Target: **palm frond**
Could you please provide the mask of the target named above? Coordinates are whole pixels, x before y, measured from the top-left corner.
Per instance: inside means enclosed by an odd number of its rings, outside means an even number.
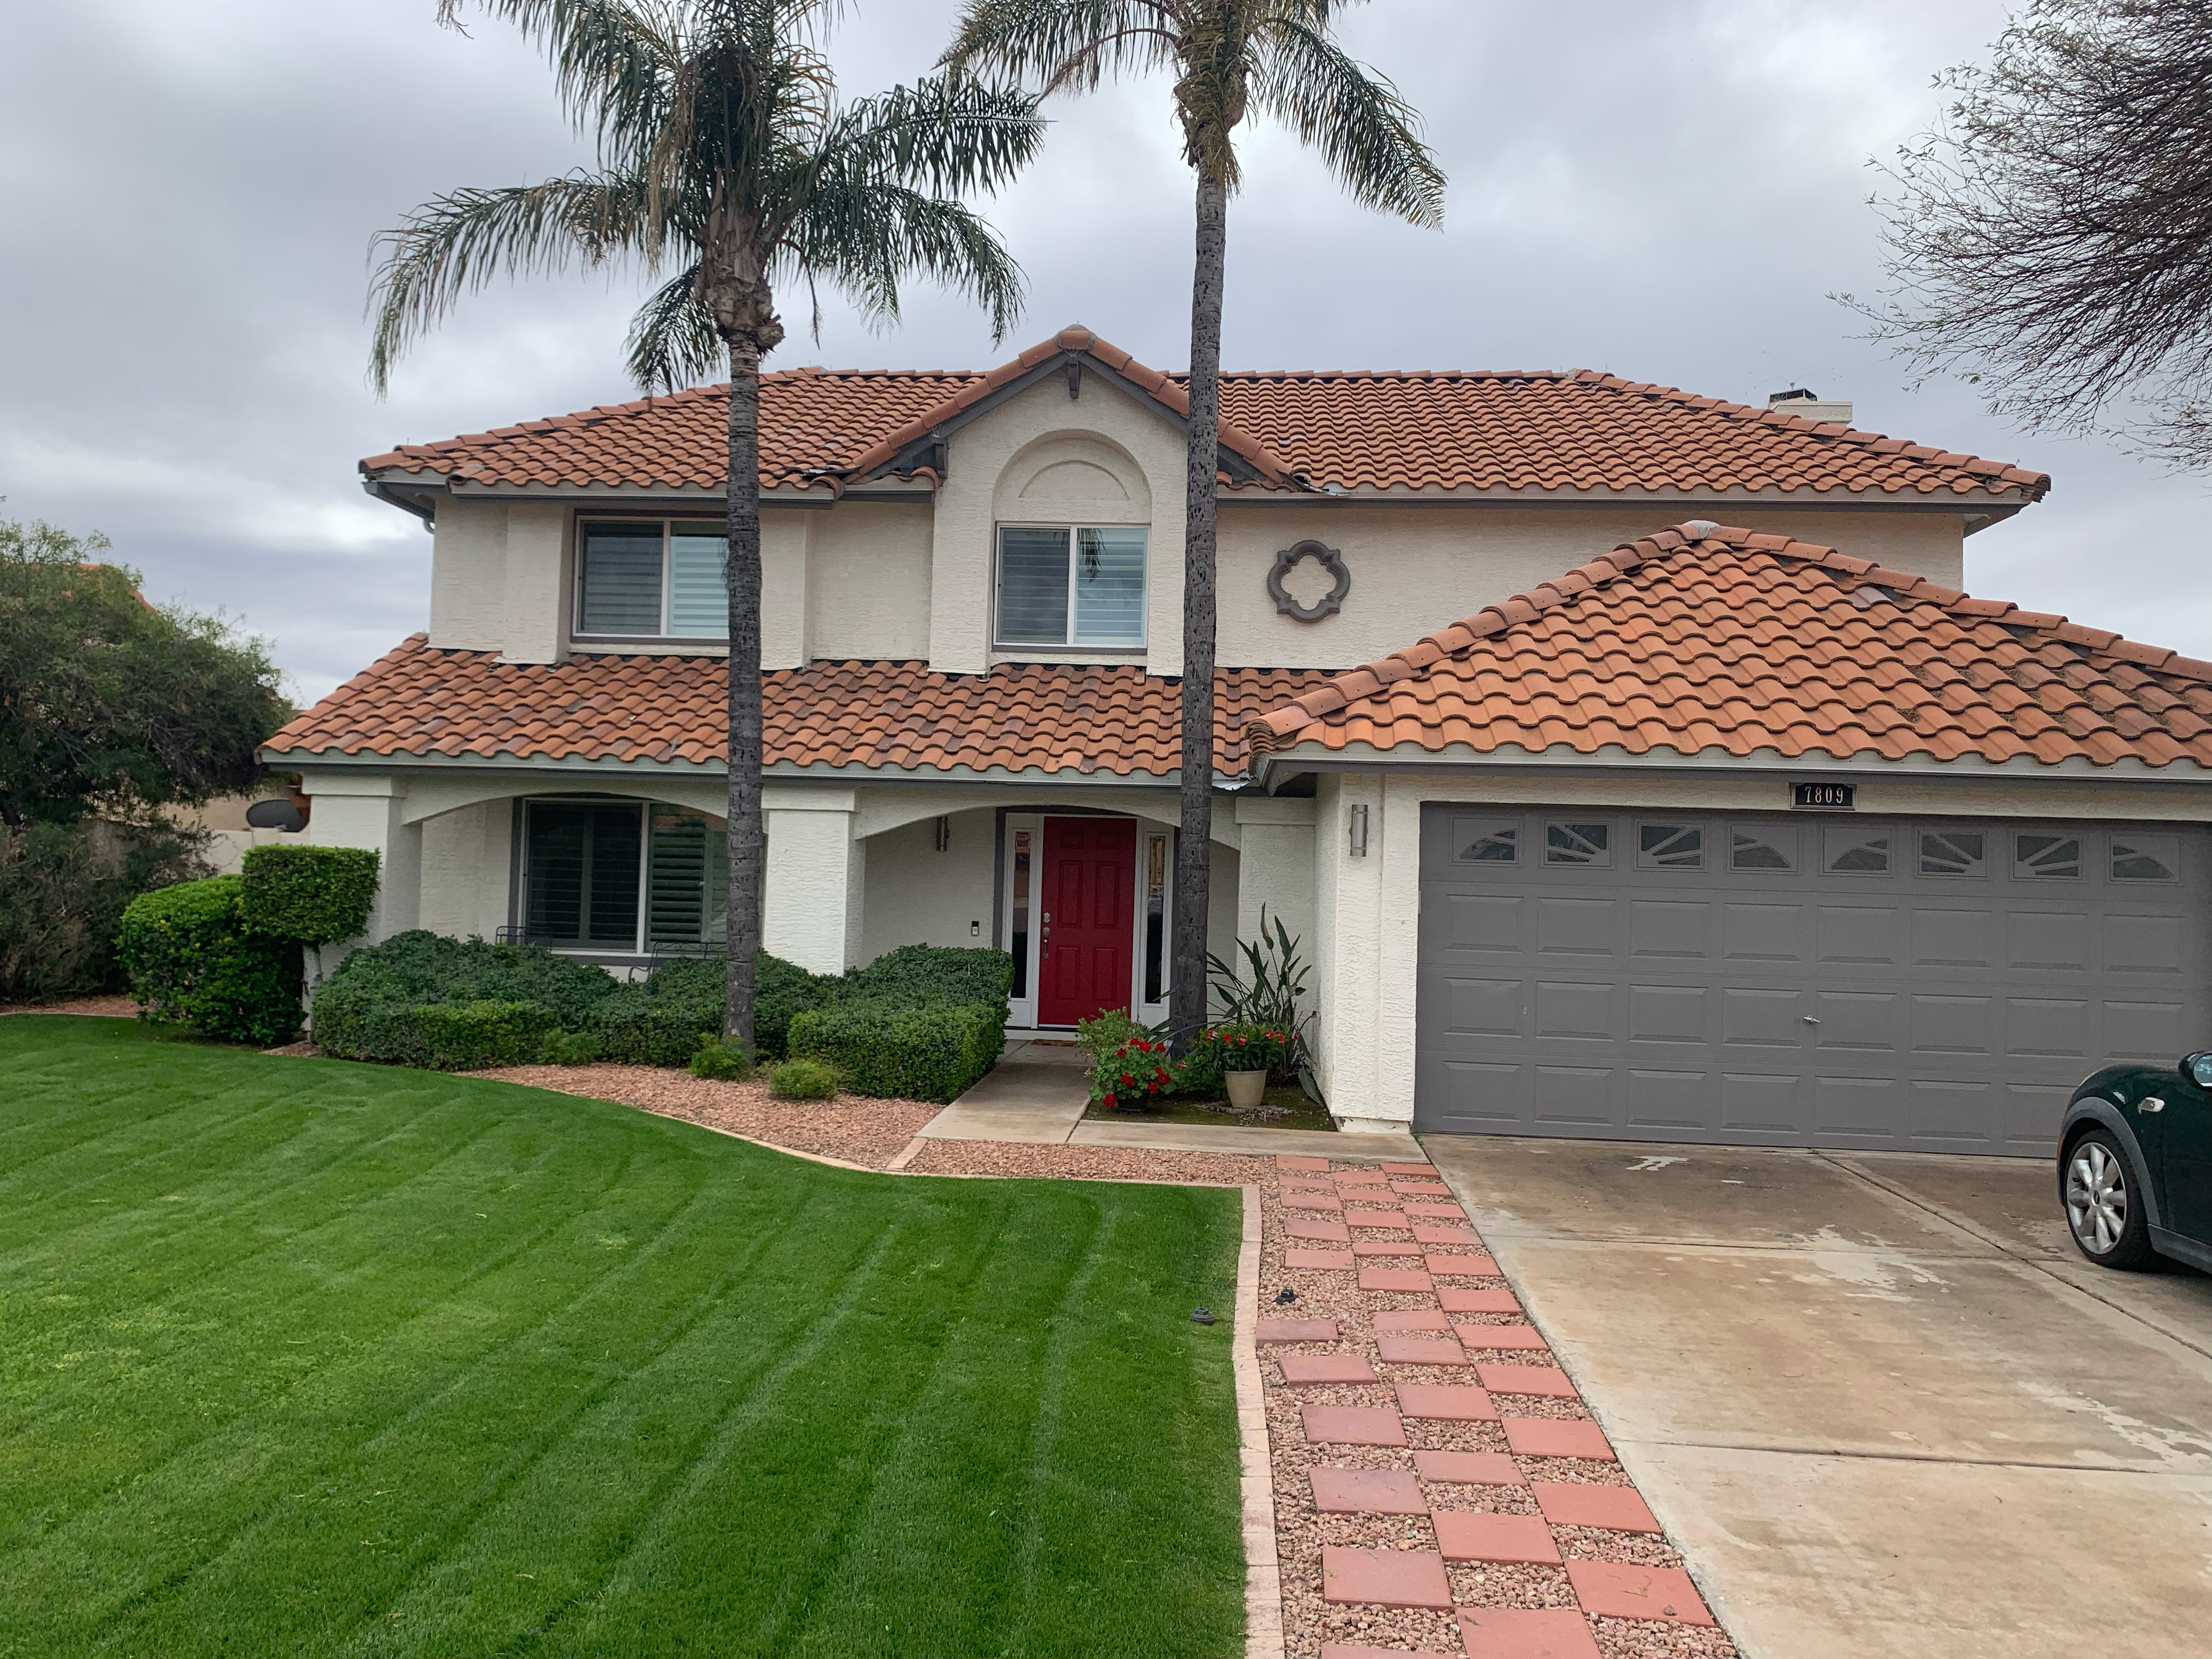
[[[1020,268],[988,222],[958,200],[935,196],[878,178],[832,175],[822,178],[793,223],[777,263],[777,274],[827,282],[848,296],[873,325],[895,324],[900,314],[899,283],[908,273],[922,276],[973,299],[990,314],[994,343],[1004,338],[1019,313],[1025,282]]]
[[[592,132],[601,141],[604,162],[635,164],[639,141],[658,129],[667,96],[667,84],[682,56],[679,15],[662,0],[481,0],[484,10],[514,24],[526,37],[539,44],[554,70],[556,90],[563,108],[580,131]],[[441,0],[440,21],[458,28],[462,0]]]
[[[371,377],[380,393],[387,386],[391,370],[405,348],[449,313],[459,298],[497,278],[556,274],[579,265],[590,269],[630,253],[653,264],[663,245],[646,233],[643,182],[633,175],[575,173],[535,185],[489,189],[463,188],[435,198],[375,239],[383,253],[372,280],[369,306],[374,320]]]
[[[1253,96],[1261,107],[1316,149],[1355,200],[1426,228],[1441,225],[1445,177],[1419,134],[1419,118],[1387,77],[1354,61],[1314,25],[1289,15],[1270,19],[1259,40]]]
[[[1106,74],[1176,67],[1182,55],[1188,0],[971,0],[939,66],[967,75],[1001,74],[1024,82],[1036,82],[1043,93],[1094,91]]]
[[[634,316],[626,343],[626,365],[635,384],[648,392],[673,391],[683,386],[725,377],[728,358],[712,318],[694,298],[699,268],[696,262],[659,288]]]
[[[854,101],[839,112],[819,147],[820,169],[894,180],[937,194],[996,191],[1035,157],[1048,125],[1037,113],[1037,99],[1015,87],[990,86],[964,76],[947,74]]]

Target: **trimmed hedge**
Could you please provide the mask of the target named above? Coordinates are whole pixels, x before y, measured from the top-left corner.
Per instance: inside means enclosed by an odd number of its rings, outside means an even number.
[[[316,1042],[330,1053],[428,1069],[464,1071],[551,1061],[563,1035],[552,1009],[532,1001],[483,1000],[463,1003],[394,1004],[350,1012],[341,1021],[346,1047],[336,1047],[323,1024],[319,998]]]
[[[850,1092],[865,1096],[949,1103],[987,1073],[1003,1050],[1006,1004],[926,1006],[886,998],[857,997],[800,1013],[790,1024],[789,1047],[793,1058],[824,1060],[844,1073]]]
[[[702,1034],[720,1034],[725,1005],[725,967],[720,958],[701,958],[665,963],[641,983],[620,988],[595,1015],[595,1025],[606,1060],[672,1066],[687,1065]],[[780,1059],[787,1053],[788,1025],[793,1015],[838,995],[844,981],[815,975],[763,951],[757,957],[755,1010],[757,1055],[763,1060]]]
[[[181,1024],[218,1040],[267,1046],[288,1042],[300,1029],[301,956],[299,941],[270,937],[252,931],[246,921],[242,878],[233,875],[177,884],[139,896],[125,908],[117,950],[146,1019]]]
[[[313,1000],[315,1040],[325,1051],[342,1057],[450,1069],[534,1062],[546,1056],[548,1041],[556,1034],[591,1030],[597,1009],[621,988],[604,969],[539,949],[450,939],[416,929],[352,954],[316,991]]]
[[[374,850],[349,848],[275,844],[250,848],[243,856],[243,890],[246,922],[257,932],[319,946],[359,936],[365,929],[379,884],[379,855]]]

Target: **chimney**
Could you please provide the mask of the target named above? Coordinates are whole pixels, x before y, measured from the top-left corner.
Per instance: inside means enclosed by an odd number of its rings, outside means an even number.
[[[1771,410],[1798,416],[1817,423],[1839,423],[1849,427],[1852,422],[1853,405],[1850,401],[1823,400],[1814,392],[1801,387],[1771,393],[1766,406]]]

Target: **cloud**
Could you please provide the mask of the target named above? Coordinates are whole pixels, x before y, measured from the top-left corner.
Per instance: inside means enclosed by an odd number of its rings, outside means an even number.
[[[246,613],[309,696],[357,670],[428,616],[428,540],[410,519],[362,495],[354,463],[389,447],[627,398],[620,341],[644,283],[636,274],[494,288],[470,300],[403,365],[387,403],[367,386],[364,301],[371,236],[441,189],[541,178],[589,158],[554,104],[545,68],[505,24],[472,16],[466,38],[434,27],[434,0],[78,0],[15,10],[0,68],[0,511],[106,531],[157,595]],[[1875,287],[1880,252],[1869,167],[1938,113],[1934,71],[1979,53],[2003,24],[2002,0],[1814,8],[1774,0],[1567,0],[1541,7],[1396,0],[1344,13],[1346,45],[1393,76],[1419,110],[1453,182],[1443,233],[1393,225],[1346,201],[1312,153],[1264,125],[1247,138],[1248,182],[1231,209],[1226,359],[1236,367],[1595,367],[1753,402],[1788,384],[1855,400],[1859,424],[2052,471],[2053,498],[1968,543],[1970,586],[2212,657],[2212,585],[2203,572],[2207,491],[2094,443],[2025,434],[1984,415],[1970,389],[1943,382],[1913,390],[1830,293]],[[1015,347],[1079,319],[1150,362],[1175,367],[1186,358],[1191,199],[1162,78],[1060,104],[1041,163],[988,209],[1030,275],[1030,300]],[[798,333],[781,361],[876,366],[981,365],[1004,356],[970,306],[920,289],[896,331],[875,334],[833,305],[818,344]],[[856,94],[926,71],[948,31],[954,0],[874,0],[833,43],[845,87]]]

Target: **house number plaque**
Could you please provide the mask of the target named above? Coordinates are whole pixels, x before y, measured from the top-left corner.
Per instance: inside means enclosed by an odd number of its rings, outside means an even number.
[[[1855,784],[1825,782],[1794,782],[1792,786],[1792,808],[1802,810],[1855,811]]]

